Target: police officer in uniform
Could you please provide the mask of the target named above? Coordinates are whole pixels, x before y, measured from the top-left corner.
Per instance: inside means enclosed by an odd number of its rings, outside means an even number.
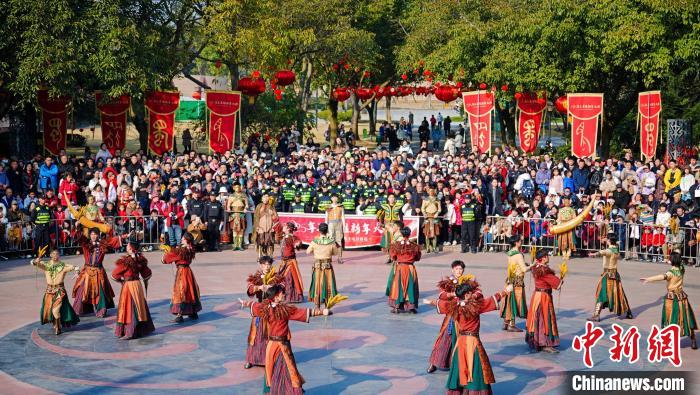
[[[325,213],[327,208],[331,205],[331,194],[328,190],[328,185],[323,185],[321,190],[317,194],[316,204],[318,213]]]
[[[42,194],[39,198],[39,203],[35,208],[31,214],[31,218],[36,227],[34,229],[35,251],[36,254],[43,247],[48,247],[50,243],[50,236],[49,231],[52,217],[51,212],[46,202],[45,198]]]
[[[188,222],[192,216],[197,216],[201,219],[203,218],[204,208],[204,203],[205,203],[202,199],[201,192],[195,191],[193,195],[195,196],[187,202],[187,210]]]
[[[292,203],[294,200],[297,193],[297,188],[292,182],[291,178],[287,177],[285,180],[285,184],[282,188],[282,194],[284,198],[283,212],[290,212]]]
[[[291,212],[296,214],[305,213],[306,211],[306,207],[304,203],[302,201],[302,195],[298,192],[295,197],[293,202],[291,203],[290,210]]]
[[[349,213],[354,214],[356,210],[356,196],[353,192],[353,186],[349,184],[345,186],[345,192],[342,196],[342,203],[345,213]]]
[[[478,225],[476,216],[477,214],[477,206],[472,200],[471,194],[466,194],[464,198],[465,200],[461,207],[462,222],[461,231],[461,252],[466,254],[468,244],[472,253],[477,253],[478,233]]]
[[[305,205],[304,212],[312,212],[312,204],[314,195],[314,191],[312,187],[307,184],[309,183],[305,183],[301,185],[303,186],[297,187],[297,191],[301,196],[301,202]]]
[[[216,198],[216,193],[212,191],[209,195],[211,199],[204,204],[204,213],[203,220],[207,226],[207,242],[209,251],[219,251],[219,239],[222,228],[224,217],[224,208],[220,202]]]
[[[360,209],[363,213],[363,215],[376,216],[378,210],[378,206],[376,202],[373,194],[369,194],[365,200],[365,202],[361,207],[360,205]]]

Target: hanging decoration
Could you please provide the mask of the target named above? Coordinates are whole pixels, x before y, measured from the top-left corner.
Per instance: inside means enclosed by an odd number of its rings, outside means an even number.
[[[516,122],[517,132],[519,137],[520,149],[527,153],[531,153],[535,151],[539,139],[539,135],[543,122],[544,112],[546,108],[546,97],[539,97],[535,92],[524,92],[517,98],[516,113]]]
[[[495,101],[493,92],[482,90],[471,92],[463,92],[463,99],[464,109],[468,116],[470,132],[472,144],[472,150],[479,154],[486,153],[490,153],[491,145],[492,117],[495,106]]]
[[[38,96],[38,103],[42,113],[42,119],[44,148],[53,155],[57,155],[66,148],[67,120],[68,113],[71,103],[71,98],[63,96],[55,97],[49,97],[47,89],[40,89],[37,94]]]
[[[237,120],[241,104],[241,92],[233,91],[213,91],[207,91],[206,98],[206,105],[209,112],[209,120],[208,124],[209,134],[209,146],[212,151],[222,154],[232,149],[234,142],[238,140],[235,135]]]
[[[596,154],[597,138],[599,130],[602,129],[603,115],[603,93],[570,93],[567,95],[568,111],[568,115],[572,116],[571,129],[572,154],[578,158],[593,158]]]
[[[637,128],[640,133],[640,145],[642,158],[647,158],[647,160],[653,160],[655,156],[657,147],[659,132],[659,128],[662,108],[661,91],[639,92],[638,105]]]
[[[156,155],[163,155],[168,152],[173,148],[175,113],[179,107],[180,95],[178,91],[152,91],[147,94],[145,101],[145,105],[148,118],[148,147],[151,152]]]
[[[100,91],[96,91],[95,94],[96,105],[100,118],[102,141],[107,147],[113,156],[117,150],[123,150],[125,147],[127,122],[127,113],[131,104],[129,95],[123,95],[117,98],[109,100],[105,99]],[[91,128],[92,132],[95,129]]]

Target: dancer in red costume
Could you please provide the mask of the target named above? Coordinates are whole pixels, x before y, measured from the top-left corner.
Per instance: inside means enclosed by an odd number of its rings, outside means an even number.
[[[455,325],[454,319],[450,315],[445,315],[438,335],[433,347],[429,360],[428,373],[432,373],[438,369],[448,369],[449,367],[454,344],[456,343],[458,329]],[[438,300],[448,300],[455,297],[455,290],[458,284],[458,280],[464,274],[465,264],[460,260],[454,260],[451,265],[451,275],[442,280],[437,284],[439,292]]]
[[[130,241],[127,245],[127,254],[116,261],[112,276],[115,281],[122,283],[122,287],[119,300],[115,332],[116,336],[126,340],[145,336],[155,330],[146,299],[144,288],[147,289],[152,272],[148,265],[147,259],[140,253],[138,241]],[[144,285],[143,287],[139,278],[143,278]]]
[[[182,238],[180,247],[175,248],[165,254],[162,259],[163,264],[169,264],[174,263],[177,267],[177,271],[174,284],[170,309],[172,314],[176,315],[173,321],[178,323],[183,322],[183,315],[187,315],[194,320],[198,319],[197,312],[201,310],[200,291],[190,266],[195,256],[194,237],[189,233],[185,233]]]
[[[248,369],[254,366],[265,366],[265,351],[267,346],[268,332],[267,322],[257,317],[252,317],[249,331],[245,368]],[[272,257],[267,256],[263,256],[258,259],[259,265],[259,270],[249,276],[247,282],[247,295],[251,298],[256,298],[258,302],[262,302],[266,291],[274,285],[283,283],[284,279],[281,275],[274,273],[270,278],[273,261]]]
[[[281,241],[282,257],[282,263],[279,268],[278,272],[284,277],[284,281],[286,301],[292,303],[300,303],[304,301],[303,290],[303,283],[296,257],[296,250],[300,249],[302,245],[301,240],[295,236],[296,226],[293,222],[288,222],[283,228],[283,236]]]

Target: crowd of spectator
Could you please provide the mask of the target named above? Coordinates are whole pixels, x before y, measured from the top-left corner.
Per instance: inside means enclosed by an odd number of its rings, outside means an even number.
[[[473,224],[480,230],[479,249],[496,247],[513,234],[520,234],[536,245],[553,245],[553,237],[547,233],[548,224],[555,220],[564,197],[570,197],[572,206],[580,210],[596,193],[601,196],[590,215],[590,223],[577,230],[577,242],[583,252],[595,249],[608,232],[616,232],[631,259],[656,259],[670,239],[691,248],[689,257],[697,256],[698,228],[700,224],[700,167],[695,156],[680,164],[675,161],[644,161],[627,151],[606,159],[556,159],[548,154],[526,155],[511,147],[495,147],[491,155],[471,153],[463,126],[453,127],[440,115],[439,127],[435,116],[418,124],[419,147],[412,147],[413,119],[403,120],[397,125],[381,124],[379,144],[375,147],[358,147],[351,133],[342,133],[332,146],[323,146],[294,128],[284,128],[274,140],[257,134],[223,155],[202,154],[191,151],[155,157],[143,153],[111,152],[103,147],[95,154],[6,159],[0,163],[0,253],[19,248],[22,241],[31,240],[33,213],[40,204],[40,196],[51,211],[54,244],[75,235],[66,198],[76,207],[94,203],[120,232],[136,232],[145,240],[160,240],[172,225],[171,217],[184,229],[207,222],[197,203],[213,197],[224,205],[235,184],[241,185],[251,211],[265,192],[275,197],[278,211],[300,212],[323,212],[332,195],[338,195],[347,213],[373,215],[391,193],[401,202],[403,215],[421,215],[420,208],[430,188],[435,188],[442,205],[441,244],[463,244],[463,209],[467,203],[474,208]],[[675,221],[681,228],[682,237],[671,225]],[[247,243],[252,224],[248,217]]]

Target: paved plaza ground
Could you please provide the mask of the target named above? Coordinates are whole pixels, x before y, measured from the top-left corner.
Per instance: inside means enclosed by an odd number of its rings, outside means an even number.
[[[240,309],[236,299],[244,296],[246,276],[257,268],[254,251],[199,254],[192,266],[203,296],[203,310],[198,321],[173,324],[168,309],[174,269],[160,263],[160,252],[146,253],[154,272],[147,295],[157,331],[144,339],[125,341],[113,337],[115,310],[110,310],[108,318],[83,317],[80,324],[56,338],[49,325],[38,325],[40,303],[44,287],[43,276],[28,265],[28,260],[0,263],[0,393],[7,394],[122,394],[129,393],[152,394],[180,393],[219,394],[257,394],[262,392],[262,368],[243,369],[250,315]],[[384,294],[389,267],[380,251],[366,250],[346,252],[345,264],[336,266],[337,283],[341,293],[351,298],[338,307],[333,317],[312,319],[311,324],[292,323],[292,345],[308,394],[444,394],[447,372],[426,373],[427,361],[442,318],[432,309],[421,305],[418,315],[391,315]],[[570,263],[567,280],[560,295],[555,292],[562,352],[557,355],[529,353],[523,334],[501,332],[502,322],[495,311],[482,316],[481,338],[490,357],[497,383],[493,387],[495,394],[555,394],[564,392],[564,371],[584,369],[580,354],[571,350],[573,336],[582,333],[593,308],[593,294],[602,266],[598,259],[575,259]],[[621,321],[605,312],[601,326],[609,332],[611,323],[636,324],[642,332],[641,359],[636,364],[614,363],[608,359],[609,335],[592,351],[596,370],[652,370],[673,369],[667,364],[652,364],[646,361],[646,338],[652,325],[660,322],[664,283],[643,285],[636,279],[665,271],[665,265],[624,261],[619,269],[636,319]],[[506,269],[506,256],[502,253],[462,254],[449,252],[427,255],[417,264],[422,298],[436,296],[435,284],[448,273],[451,260],[464,259],[468,273],[474,273],[488,296],[502,288]],[[688,268],[684,287],[694,307],[700,299],[700,269]],[[682,339],[683,370],[696,370],[700,359],[700,351],[690,350],[688,339]],[[299,259],[306,287],[309,282],[311,259],[302,252]],[[112,253],[104,260],[109,271],[118,255]],[[83,264],[80,255],[66,258],[70,264]],[[532,293],[533,284],[528,275],[526,281],[527,295]],[[74,275],[68,275],[66,287],[72,289]],[[552,266],[556,268],[561,259],[553,258]],[[120,285],[113,284],[118,295]]]

